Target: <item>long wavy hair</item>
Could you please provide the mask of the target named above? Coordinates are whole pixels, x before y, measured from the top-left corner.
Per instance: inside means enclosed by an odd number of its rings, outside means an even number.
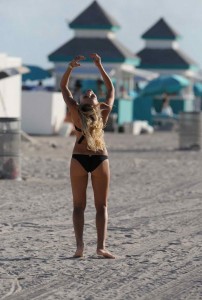
[[[100,103],[95,106],[87,104],[79,104],[79,113],[81,118],[82,128],[81,127],[82,132],[86,139],[87,143],[87,149],[95,152],[100,150],[104,150],[105,146],[104,137],[104,132],[103,130],[104,126],[102,117],[101,112]],[[108,105],[104,103],[106,106]]]

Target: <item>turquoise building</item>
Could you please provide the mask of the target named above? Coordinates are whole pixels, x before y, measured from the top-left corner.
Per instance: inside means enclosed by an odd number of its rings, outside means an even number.
[[[81,54],[88,58],[83,62],[81,67],[74,69],[70,84],[74,90],[75,82],[79,82],[79,86],[84,89],[87,87],[92,89],[99,94],[99,83],[101,83],[101,76],[89,57],[89,53],[97,53],[101,56],[103,65],[113,81],[116,89],[116,98],[114,112],[118,112],[118,122],[127,121],[132,121],[132,98],[134,98],[133,90],[134,92],[134,76],[136,68],[135,67],[140,63],[140,59],[120,42],[116,37],[116,32],[121,28],[117,21],[102,8],[97,1],[93,1],[90,5],[73,20],[69,23],[69,27],[74,31],[74,37],[68,41],[63,45],[51,53],[48,57],[49,61],[53,62],[54,66],[53,70],[53,74],[56,80],[56,89],[59,89],[59,84],[61,77],[65,70],[69,61],[73,59],[76,55]]]
[[[175,114],[177,114],[181,111],[192,111],[194,108],[194,95],[193,88],[195,83],[198,79],[199,67],[197,63],[180,49],[179,42],[181,38],[180,34],[174,29],[162,18],[161,18],[141,36],[145,43],[145,47],[136,54],[141,60],[137,68],[144,69],[158,73],[161,75],[171,75],[175,74],[184,76],[190,81],[190,85],[180,93],[177,95],[170,96],[170,104]],[[147,99],[140,97],[135,99],[134,110],[134,119],[146,119],[152,124],[151,108],[153,107],[158,114],[161,111],[162,103],[162,98],[160,97],[152,98],[154,97],[147,97]]]
[[[62,75],[66,69],[68,62],[72,60],[76,55],[81,54],[88,58],[83,62],[81,67],[74,69],[71,76],[70,85],[72,90],[79,88],[81,92],[87,88],[93,88],[101,101],[104,94],[104,87],[99,73],[89,57],[89,53],[98,53],[102,58],[102,62],[107,72],[113,80],[116,91],[116,98],[113,110],[118,116],[118,125],[123,125],[123,123],[129,123],[135,120],[147,120],[151,125],[152,121],[152,106],[158,112],[160,111],[162,102],[161,98],[145,97],[139,97],[135,90],[135,78],[145,76],[147,71],[147,77],[157,74],[164,75],[178,74],[187,77],[190,82],[190,86],[177,96],[172,96],[170,100],[174,113],[178,114],[181,111],[188,111],[193,110],[193,100],[194,98],[193,87],[196,81],[199,68],[198,64],[181,51],[179,45],[180,35],[162,18],[146,31],[142,36],[145,42],[145,46],[142,50],[135,54],[124,46],[116,37],[116,33],[120,28],[119,24],[97,1],[93,1],[90,5],[73,20],[69,23],[69,27],[74,31],[74,36],[61,46],[48,55],[49,61],[53,63],[53,74],[56,84],[55,88],[59,91],[59,85]]]
[[[166,75],[175,73],[187,77],[192,78],[198,72],[199,68],[198,64],[191,58],[180,49],[179,44],[179,40],[182,38],[179,33],[175,30],[162,18],[144,33],[141,37],[145,42],[145,47],[140,51],[136,54],[142,59],[138,67],[138,68],[150,70],[159,72],[161,74],[166,74]]]
[[[69,23],[69,27],[74,31],[74,37],[68,41],[63,45],[48,55],[48,60],[54,64],[53,75],[56,80],[56,89],[59,89],[59,85],[61,77],[65,70],[69,61],[73,59],[76,55],[81,54],[88,58],[83,62],[81,67],[74,69],[71,78],[70,85],[73,91],[75,86],[79,86],[81,89],[92,88],[97,94],[101,101],[102,99],[102,90],[100,96],[100,82],[102,86],[101,76],[89,57],[89,53],[98,53],[101,57],[105,69],[114,82],[116,94],[116,98],[113,112],[118,114],[118,123],[119,125],[125,122],[132,122],[133,118],[132,114],[133,110],[134,90],[134,77],[138,70],[136,67],[140,62],[140,58],[124,46],[116,37],[116,33],[120,28],[119,23],[111,16],[106,11],[97,1],[93,1],[90,5],[73,20]],[[142,71],[138,72],[142,74]]]

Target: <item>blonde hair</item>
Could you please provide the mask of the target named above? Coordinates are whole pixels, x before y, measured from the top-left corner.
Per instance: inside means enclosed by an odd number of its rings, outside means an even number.
[[[87,149],[95,152],[99,150],[104,150],[105,147],[104,136],[103,126],[104,127],[102,116],[101,114],[100,103],[98,105],[94,106],[87,104],[80,104],[79,107],[79,113],[81,118],[82,128],[82,132],[86,139],[87,143]]]

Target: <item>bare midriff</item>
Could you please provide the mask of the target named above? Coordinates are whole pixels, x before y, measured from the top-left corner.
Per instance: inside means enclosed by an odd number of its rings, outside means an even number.
[[[87,148],[87,143],[85,139],[85,137],[81,144],[78,144],[78,141],[82,134],[78,134],[77,137],[73,150],[73,154],[78,154],[95,155],[108,155],[107,149],[106,148],[103,150],[98,151],[94,152],[95,151],[89,150]]]

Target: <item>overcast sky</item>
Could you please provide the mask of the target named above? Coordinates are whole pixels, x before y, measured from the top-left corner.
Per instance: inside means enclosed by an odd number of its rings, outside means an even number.
[[[68,21],[72,20],[86,8],[93,0],[0,0],[0,52],[4,52],[11,56],[15,56],[22,57],[24,64],[34,64],[46,67],[51,66],[46,56],[55,50],[73,37],[73,30],[68,28]],[[180,48],[193,59],[202,67],[202,0],[98,0],[101,6],[120,23],[122,29],[117,32],[118,40],[135,53],[142,49],[144,45],[144,43],[139,36],[155,23],[160,17],[164,17],[172,27],[181,34],[183,38],[180,42]]]

